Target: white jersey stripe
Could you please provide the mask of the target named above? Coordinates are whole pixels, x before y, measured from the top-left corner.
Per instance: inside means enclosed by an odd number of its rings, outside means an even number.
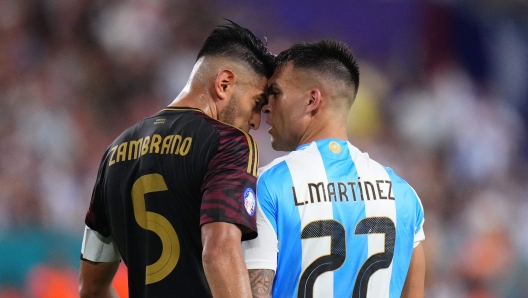
[[[295,189],[297,198],[306,198],[302,205],[298,207],[301,223],[301,231],[310,223],[317,220],[333,219],[332,204],[328,203],[314,203],[316,202],[326,200],[326,196],[319,197],[320,192],[314,189],[322,182],[323,193],[326,193],[325,186],[328,182],[325,169],[322,158],[317,149],[316,143],[313,143],[303,149],[307,154],[312,155],[310,161],[299,159],[287,159],[286,162],[290,171]],[[326,255],[330,255],[330,248],[331,246],[330,237],[317,237],[319,238],[305,239],[301,240],[302,248],[302,272],[319,257]],[[323,285],[333,284],[333,272],[330,271],[322,274],[317,278],[314,286],[314,297],[333,297],[333,288],[326,287]],[[315,193],[319,194],[316,197]]]
[[[360,190],[363,194],[365,206],[365,214],[367,218],[372,217],[387,217],[391,219],[396,227],[396,214],[394,201],[388,198],[390,196],[388,183],[379,184],[375,181],[391,181],[383,166],[368,157],[368,154],[359,152],[355,147],[349,145],[358,174],[358,183],[362,186]],[[390,283],[392,268],[392,261],[389,268],[377,270],[370,278],[367,294],[367,298],[389,297]],[[385,251],[385,234],[368,234],[368,257]],[[381,199],[380,194],[387,198]],[[379,191],[377,185],[381,185]]]

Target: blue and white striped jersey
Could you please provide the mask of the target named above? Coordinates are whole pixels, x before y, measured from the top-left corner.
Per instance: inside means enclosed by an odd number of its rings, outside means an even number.
[[[243,251],[248,269],[271,269],[276,271],[272,297],[400,297],[408,270],[413,250],[424,238],[423,227],[424,217],[422,205],[414,190],[389,168],[381,166],[348,142],[335,139],[325,139],[298,147],[296,151],[276,160],[259,170],[257,189],[258,206],[257,225],[259,236],[253,240],[243,242]]]

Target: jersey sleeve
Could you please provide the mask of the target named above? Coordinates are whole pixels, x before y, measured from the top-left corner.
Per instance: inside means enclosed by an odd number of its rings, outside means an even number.
[[[95,185],[93,190],[89,208],[86,215],[85,219],[85,223],[91,230],[96,231],[104,237],[108,237],[111,234],[108,221],[106,210],[104,205],[103,196],[103,184],[107,158],[109,151],[108,149],[104,155],[100,164],[97,176]]]
[[[277,266],[278,244],[277,230],[276,209],[276,202],[266,184],[265,176],[260,178],[257,184],[257,195],[258,199],[257,212],[257,227],[259,234],[257,238],[242,243],[242,252],[248,269],[270,269],[276,271]]]
[[[416,193],[414,191],[416,198],[415,212],[416,216],[415,227],[414,243],[413,247],[415,248],[421,241],[425,240],[425,235],[423,230],[424,218],[424,212],[422,204],[419,198]]]
[[[219,143],[217,151],[211,159],[202,187],[202,200],[200,218],[200,226],[212,222],[226,222],[235,224],[242,230],[242,240],[254,239],[257,235],[257,230],[255,217],[257,200],[255,195],[256,175],[256,170],[258,166],[258,150],[256,144],[250,135],[234,129],[220,131]]]

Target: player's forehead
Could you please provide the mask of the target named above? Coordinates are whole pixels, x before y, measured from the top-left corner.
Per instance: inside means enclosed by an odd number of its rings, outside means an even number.
[[[251,80],[249,80],[243,85],[242,89],[244,98],[249,99],[252,101],[257,99],[261,102],[266,102],[267,98],[268,90],[268,78],[259,74],[258,76],[254,76]]]
[[[292,61],[287,62],[287,63],[276,68],[272,76],[268,82],[268,88],[276,87],[281,88],[298,87],[302,82],[304,80],[307,73],[307,70],[303,68],[295,67]]]
[[[244,86],[245,89],[249,89],[253,91],[266,90],[268,81],[268,78],[265,76],[257,73],[253,70],[248,68],[243,69],[236,72],[237,78],[237,84]]]
[[[257,75],[259,76],[254,76],[250,83],[251,92],[252,91],[256,93],[265,93],[267,89],[268,83],[268,78],[265,77],[265,76]]]

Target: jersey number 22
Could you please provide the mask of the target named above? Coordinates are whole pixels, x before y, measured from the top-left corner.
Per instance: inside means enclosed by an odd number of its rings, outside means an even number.
[[[310,264],[304,271],[300,278],[297,297],[301,298],[309,298],[313,297],[313,287],[318,276],[328,271],[332,271],[338,269],[344,262],[346,258],[346,252],[345,229],[341,223],[335,220],[322,220],[309,223],[302,231],[301,235],[301,239],[305,239],[331,236],[331,254],[320,257]],[[370,217],[362,219],[356,226],[355,235],[377,234],[381,233],[385,234],[385,252],[374,254],[367,259],[358,272],[354,285],[352,296],[354,298],[362,298],[366,297],[368,283],[371,276],[375,271],[389,267],[393,258],[396,233],[394,222],[389,217]]]

